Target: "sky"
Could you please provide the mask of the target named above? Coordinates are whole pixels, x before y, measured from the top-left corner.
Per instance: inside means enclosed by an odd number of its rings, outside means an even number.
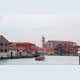
[[[40,46],[41,46],[41,39],[42,35],[44,35],[46,39],[46,41],[49,40],[60,40],[73,41],[78,43],[79,45],[80,41],[79,42],[80,38],[79,39],[80,32],[80,16],[78,15],[60,15],[44,14],[28,14],[26,15],[16,15],[1,16],[0,19],[0,26],[1,26],[0,30],[0,34],[5,36],[9,41],[13,41],[16,42],[14,41],[25,42],[30,42],[35,43]]]
[[[77,42],[79,45],[80,43],[79,33],[80,29],[79,27],[80,25],[80,7],[79,0],[65,0],[46,0],[12,0],[14,1],[8,0],[2,0],[0,3],[0,34],[4,35],[6,37],[11,41],[20,41],[31,42],[36,43],[36,44],[41,46],[41,37],[43,34],[46,38],[46,42],[48,40],[69,40]]]
[[[59,15],[66,14],[72,14],[70,15],[74,14],[77,15],[75,14],[80,14],[80,3],[79,5],[80,1],[78,0],[4,0],[0,1],[0,14],[3,15],[11,15],[9,14],[13,15],[17,15],[30,14],[61,14]]]

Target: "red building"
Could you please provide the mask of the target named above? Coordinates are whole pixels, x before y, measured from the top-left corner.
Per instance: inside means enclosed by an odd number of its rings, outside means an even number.
[[[52,48],[53,50],[58,49],[56,50],[61,51],[61,54],[63,51],[64,54],[62,55],[78,55],[78,48],[76,43],[71,41],[58,41],[50,40],[46,42],[45,47],[48,48]]]
[[[20,49],[23,50],[21,49],[26,50],[35,50],[36,46],[35,44],[27,42],[11,42],[10,45],[12,45],[13,48],[13,46],[20,50]]]
[[[10,43],[9,44],[9,49],[10,47],[9,51],[10,55],[14,57],[16,56],[17,57],[22,57],[20,56],[29,57],[34,57],[36,54],[36,45],[32,43],[26,42],[12,42]]]

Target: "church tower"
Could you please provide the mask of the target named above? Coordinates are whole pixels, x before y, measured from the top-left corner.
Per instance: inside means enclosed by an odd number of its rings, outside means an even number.
[[[41,39],[42,43],[42,46],[44,49],[45,45],[45,38],[46,37],[42,36],[42,41]]]

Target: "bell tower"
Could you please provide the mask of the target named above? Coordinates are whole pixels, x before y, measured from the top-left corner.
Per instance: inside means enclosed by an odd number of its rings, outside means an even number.
[[[42,44],[43,49],[45,46],[45,38],[42,34],[42,40],[41,38]]]

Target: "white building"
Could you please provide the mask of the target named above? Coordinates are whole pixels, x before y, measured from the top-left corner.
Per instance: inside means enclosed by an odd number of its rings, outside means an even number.
[[[0,58],[3,57],[9,57],[9,52],[8,54],[9,48],[9,42],[4,36],[0,35]]]

